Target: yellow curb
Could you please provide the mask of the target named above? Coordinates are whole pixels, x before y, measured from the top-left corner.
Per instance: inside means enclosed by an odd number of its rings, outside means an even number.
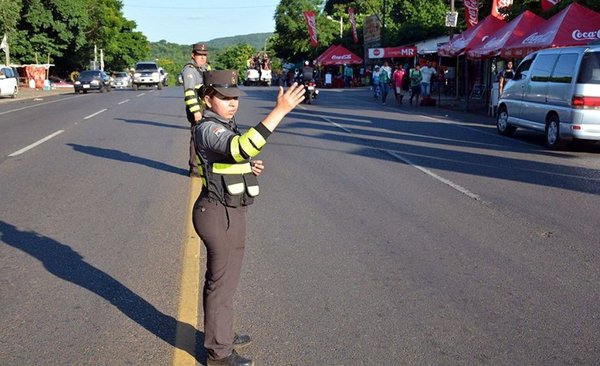
[[[197,321],[198,316],[200,255],[200,240],[194,229],[192,221],[192,213],[193,205],[200,192],[201,184],[201,179],[197,178],[190,178],[190,194],[187,211],[186,238],[183,244],[183,254],[182,269],[179,290],[179,300],[177,316],[177,323],[175,341],[175,345],[172,364],[176,366],[196,366],[195,354]]]

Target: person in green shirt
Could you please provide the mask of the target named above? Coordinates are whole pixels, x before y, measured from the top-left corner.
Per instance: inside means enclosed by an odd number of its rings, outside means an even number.
[[[417,96],[416,97],[416,105],[419,106],[419,97],[421,93],[421,82],[423,78],[420,69],[420,65],[416,64],[414,68],[409,71],[409,73],[411,92],[409,102],[412,106],[413,97]]]

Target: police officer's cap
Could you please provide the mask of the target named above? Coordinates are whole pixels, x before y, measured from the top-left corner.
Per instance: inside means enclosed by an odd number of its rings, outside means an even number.
[[[207,52],[208,54],[207,48],[204,44],[200,43],[197,43],[193,45],[192,49],[193,53],[201,55],[207,55]]]
[[[207,71],[203,73],[203,79],[206,86],[214,88],[218,92],[224,96],[229,97],[237,97],[246,95],[242,90],[238,89],[237,81],[238,75],[237,71],[233,70],[216,70],[214,71]]]

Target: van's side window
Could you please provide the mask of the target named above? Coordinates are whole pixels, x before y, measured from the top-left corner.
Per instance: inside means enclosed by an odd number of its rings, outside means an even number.
[[[538,55],[537,60],[531,71],[531,81],[544,82],[550,81],[550,77],[556,61],[559,55],[556,54],[547,54],[542,55]]]
[[[578,77],[577,82],[580,83],[596,84],[600,84],[600,52],[588,52],[584,54],[580,68]]]
[[[514,75],[513,80],[519,80],[525,77],[526,77],[528,71],[535,57],[532,57],[532,58],[522,61],[515,72],[515,77]]]
[[[578,54],[574,53],[566,53],[560,55],[557,62],[552,75],[551,81],[559,83],[571,83],[574,73],[578,57]]]

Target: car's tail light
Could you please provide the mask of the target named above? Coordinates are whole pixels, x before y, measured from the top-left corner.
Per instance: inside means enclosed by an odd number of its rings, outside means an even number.
[[[574,96],[572,97],[572,101],[571,103],[573,108],[580,109],[595,109],[600,108],[600,97],[578,96]]]

